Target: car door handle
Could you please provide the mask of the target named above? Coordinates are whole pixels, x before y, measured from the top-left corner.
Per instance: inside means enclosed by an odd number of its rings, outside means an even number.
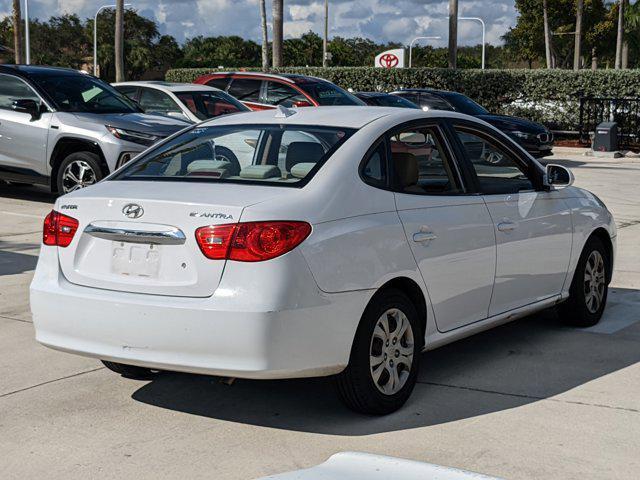
[[[425,242],[436,239],[437,237],[438,236],[431,232],[422,232],[422,231],[413,234],[413,240],[414,242],[419,243]]]
[[[506,232],[511,231],[517,228],[517,224],[513,222],[509,221],[505,221],[497,224],[497,229],[502,232]]]

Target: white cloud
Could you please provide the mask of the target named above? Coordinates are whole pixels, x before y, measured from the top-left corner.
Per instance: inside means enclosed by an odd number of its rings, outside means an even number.
[[[339,35],[347,37],[358,36],[367,37],[380,42],[401,42],[407,44],[416,36],[439,35],[443,39],[437,42],[429,41],[434,45],[445,45],[448,33],[447,0],[330,0],[330,36]],[[259,41],[260,31],[259,0],[135,0],[129,0],[140,14],[157,21],[161,32],[173,35],[180,42],[195,36],[237,35]],[[513,0],[460,0],[460,16],[483,16],[487,26],[487,42],[495,44],[500,43],[500,38],[515,22],[516,15]],[[285,0],[285,37],[294,37],[311,30],[320,34],[323,30],[324,0]],[[51,16],[66,13],[76,13],[82,18],[92,18],[98,7],[104,4],[106,0],[40,0],[30,3],[31,18],[47,19]],[[459,41],[460,45],[480,43],[480,27],[470,22],[461,22],[459,30]],[[11,12],[11,0],[0,0],[0,12]],[[271,0],[266,0],[269,22],[271,18]]]

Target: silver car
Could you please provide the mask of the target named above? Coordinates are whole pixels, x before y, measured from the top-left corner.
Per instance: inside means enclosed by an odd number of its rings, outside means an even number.
[[[95,77],[72,69],[17,65],[0,66],[0,179],[21,183],[50,185],[52,191],[63,194],[93,184],[156,142],[188,126],[190,122],[164,116],[144,114],[140,107],[106,83]]]

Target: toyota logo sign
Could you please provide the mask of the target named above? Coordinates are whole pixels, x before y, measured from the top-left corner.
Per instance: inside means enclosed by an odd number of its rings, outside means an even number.
[[[392,68],[398,65],[399,61],[398,57],[395,54],[389,53],[382,55],[379,59],[380,66],[384,68]]]
[[[125,216],[132,219],[136,219],[141,217],[144,213],[144,209],[139,205],[134,203],[130,203],[123,207],[122,212]]]

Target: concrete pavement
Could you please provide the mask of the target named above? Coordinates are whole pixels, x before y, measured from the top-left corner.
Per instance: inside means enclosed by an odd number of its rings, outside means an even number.
[[[27,288],[37,259],[42,218],[50,210],[52,198],[40,190],[0,186],[0,478],[123,478],[152,479],[186,478],[245,479],[310,466],[339,451],[356,450],[420,460],[513,479],[603,479],[640,477],[640,252],[640,165],[567,155],[552,161],[574,167],[578,185],[587,187],[604,200],[615,215],[619,229],[617,264],[605,318],[600,325],[582,331],[561,326],[552,312],[530,317],[425,354],[419,385],[405,409],[384,418],[362,417],[345,410],[335,397],[330,380],[322,379],[261,382],[238,380],[230,387],[211,377],[164,372],[152,381],[130,381],[105,370],[99,362],[49,350],[35,343],[28,308]]]

